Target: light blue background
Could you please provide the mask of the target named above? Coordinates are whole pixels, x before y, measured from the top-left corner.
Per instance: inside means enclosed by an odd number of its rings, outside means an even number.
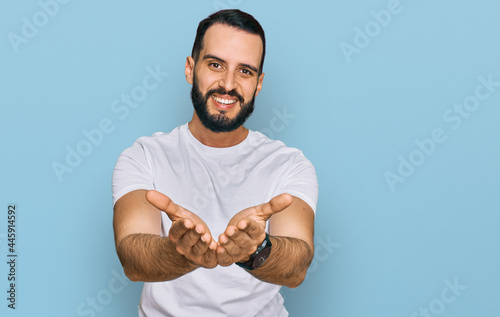
[[[0,265],[0,316],[106,316],[135,316],[142,284],[122,281],[115,276],[122,270],[114,249],[112,226],[111,174],[118,155],[138,137],[160,131],[169,131],[190,119],[192,112],[189,96],[190,86],[184,80],[184,63],[191,50],[198,21],[221,7],[237,7],[254,15],[264,26],[268,41],[264,87],[256,102],[257,108],[247,127],[264,132],[302,150],[316,166],[320,187],[316,229],[316,256],[306,281],[297,290],[282,289],[291,316],[390,317],[420,316],[419,308],[428,309],[431,316],[500,316],[500,192],[500,124],[500,87],[479,90],[489,94],[456,130],[442,115],[474,94],[482,78],[500,81],[500,3],[496,1],[458,1],[403,0],[395,7],[395,1],[264,1],[260,0],[180,1],[71,1],[59,5],[59,11],[45,21],[38,1],[2,1],[0,5],[1,175],[0,194],[0,261],[5,264],[7,251],[6,226],[7,204],[18,204],[18,277],[17,310],[7,309],[7,264]],[[65,163],[67,145],[74,149],[85,137],[81,130],[94,130],[105,117],[115,126],[61,182],[52,169],[53,162]],[[111,109],[114,100],[140,86],[149,66],[169,74],[123,119]],[[409,160],[412,152],[419,165],[391,189],[383,174],[387,172],[398,174],[399,156]],[[43,25],[34,36],[18,46],[11,44],[12,32],[22,37],[23,17],[31,21],[36,16]],[[430,139],[434,129],[441,129],[447,139],[422,157],[414,140]],[[346,59],[341,44],[355,45],[356,28],[372,34],[359,51]],[[370,11],[387,10],[389,5],[396,12],[381,25]],[[294,117],[284,121],[269,121],[285,111]],[[467,287],[454,294],[446,281]],[[98,309],[88,306],[87,298],[97,298]]]

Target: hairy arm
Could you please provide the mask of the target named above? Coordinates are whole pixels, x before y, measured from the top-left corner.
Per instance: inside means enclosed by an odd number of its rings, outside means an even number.
[[[270,238],[272,245],[272,250],[270,255],[266,262],[260,267],[248,272],[259,279],[271,283],[283,285],[293,288],[299,286],[305,278],[308,268],[312,261],[314,253],[314,244],[313,240],[314,230],[314,213],[311,207],[301,199],[293,197],[292,204],[282,212],[274,214],[270,219]]]
[[[265,239],[265,222],[268,218],[270,222],[270,238],[272,245],[271,253],[268,259],[260,268],[248,272],[260,280],[293,288],[299,286],[305,278],[307,270],[313,258],[314,252],[314,213],[311,207],[301,199],[290,195],[285,194],[276,197],[266,204],[249,208],[236,215],[230,222],[225,232],[219,239],[220,245],[217,254],[220,265],[227,265],[237,262],[246,262],[257,247]]]
[[[172,280],[190,272],[197,268],[194,264],[189,262],[186,258],[177,253],[174,246],[168,238],[163,238],[157,235],[140,233],[138,234],[131,234],[122,239],[117,246],[117,252],[123,267],[126,275],[133,281],[155,282]]]
[[[168,197],[155,191],[137,190],[129,193],[120,198],[115,204],[113,224],[114,228],[116,250],[126,275],[133,281],[155,282],[172,280],[190,272],[199,267],[213,268],[217,265],[215,253],[217,246],[204,222],[194,214],[172,202]],[[165,212],[173,222],[168,237],[161,237],[161,212]]]

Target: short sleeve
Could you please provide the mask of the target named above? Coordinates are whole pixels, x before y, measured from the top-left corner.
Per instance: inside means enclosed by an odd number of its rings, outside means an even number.
[[[305,201],[313,210],[316,213],[317,202],[318,198],[318,183],[315,169],[312,163],[299,151],[298,155],[295,155],[293,163],[291,166],[286,178],[282,184],[281,188],[279,190],[278,194],[284,193],[288,193]]]
[[[112,183],[113,204],[124,195],[134,190],[143,189],[149,190],[154,189],[154,179],[152,169],[147,158],[147,153],[143,143],[140,138],[133,145],[122,152],[118,159],[113,172]]]

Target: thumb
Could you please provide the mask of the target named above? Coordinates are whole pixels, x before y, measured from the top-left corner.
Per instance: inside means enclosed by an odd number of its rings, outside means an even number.
[[[292,201],[292,196],[289,194],[285,193],[274,197],[269,202],[262,205],[262,211],[266,220],[270,218],[273,214],[283,211],[286,208],[291,205]]]
[[[177,205],[167,196],[155,190],[149,190],[146,194],[146,199],[154,206],[167,214],[169,218],[173,221],[178,220],[181,216],[181,211],[178,205]]]

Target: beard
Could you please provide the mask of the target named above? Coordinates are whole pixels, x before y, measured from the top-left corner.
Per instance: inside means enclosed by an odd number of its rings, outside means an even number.
[[[194,108],[200,120],[205,127],[210,130],[217,133],[222,132],[230,132],[235,130],[245,123],[245,122],[252,113],[254,109],[254,106],[256,90],[255,90],[252,98],[253,99],[246,103],[243,97],[234,89],[228,92],[224,88],[220,88],[209,90],[204,97],[199,88],[195,73],[193,79],[193,84],[191,92],[191,97]],[[226,111],[219,110],[219,114],[210,114],[208,110],[208,99],[215,93],[225,95],[229,95],[237,98],[240,105],[240,110],[234,119],[227,118]]]

